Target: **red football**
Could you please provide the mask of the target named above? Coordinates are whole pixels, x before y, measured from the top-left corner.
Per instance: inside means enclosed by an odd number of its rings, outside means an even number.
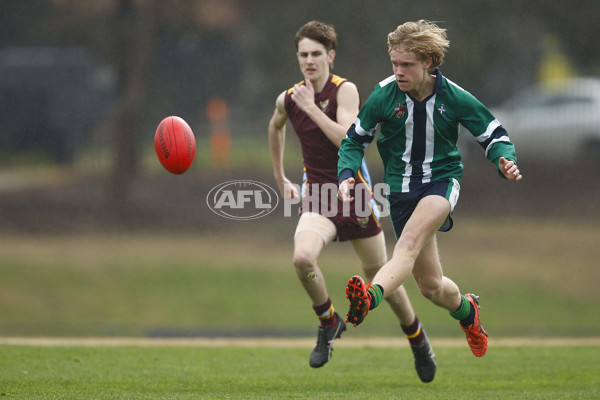
[[[174,174],[181,174],[188,170],[194,159],[196,148],[196,144],[194,135],[190,127],[182,118],[175,116],[169,116],[161,121],[156,130],[154,141],[155,150],[159,160],[165,169]]]

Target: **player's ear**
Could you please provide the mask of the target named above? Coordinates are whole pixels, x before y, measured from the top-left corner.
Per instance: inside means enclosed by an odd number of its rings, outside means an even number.
[[[333,50],[329,50],[328,55],[328,61],[329,65],[333,65],[334,60],[335,56],[335,50],[331,49]]]
[[[433,61],[432,57],[428,57],[425,61],[425,66],[428,71],[430,70],[433,63]]]

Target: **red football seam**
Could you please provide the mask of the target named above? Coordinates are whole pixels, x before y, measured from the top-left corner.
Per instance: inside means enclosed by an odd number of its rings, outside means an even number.
[[[174,151],[176,158],[177,167],[177,171],[178,173],[182,173],[178,151],[176,136],[175,131],[175,117],[171,115],[170,119],[172,136],[174,144]]]

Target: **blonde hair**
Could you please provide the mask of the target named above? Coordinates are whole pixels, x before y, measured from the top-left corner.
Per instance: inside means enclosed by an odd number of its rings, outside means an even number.
[[[420,20],[416,22],[407,22],[397,27],[395,31],[389,33],[387,38],[388,48],[388,52],[395,50],[409,51],[415,54],[420,61],[425,61],[431,56],[432,62],[429,72],[432,72],[443,63],[443,60],[450,43],[447,39],[446,30],[433,23],[426,20]]]

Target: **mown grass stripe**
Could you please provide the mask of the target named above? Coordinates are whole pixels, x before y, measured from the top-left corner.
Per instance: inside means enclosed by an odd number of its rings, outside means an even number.
[[[252,348],[269,347],[273,348],[282,347],[290,348],[295,347],[309,347],[314,345],[314,338],[274,338],[270,337],[258,338],[226,338],[222,337],[206,338],[139,338],[117,337],[89,338],[59,338],[37,337],[5,337],[0,339],[0,345],[7,345],[61,347],[71,346],[86,347],[95,347],[108,346],[119,347],[123,346],[144,347],[247,347]],[[568,347],[591,346],[600,346],[600,337],[560,338],[510,337],[503,338],[489,338],[489,347],[549,347],[564,346]],[[369,348],[402,347],[408,346],[406,340],[402,338],[362,338],[344,338],[335,342],[335,347],[354,348],[364,347]],[[459,347],[466,346],[465,340],[461,338],[430,338],[433,347]]]

